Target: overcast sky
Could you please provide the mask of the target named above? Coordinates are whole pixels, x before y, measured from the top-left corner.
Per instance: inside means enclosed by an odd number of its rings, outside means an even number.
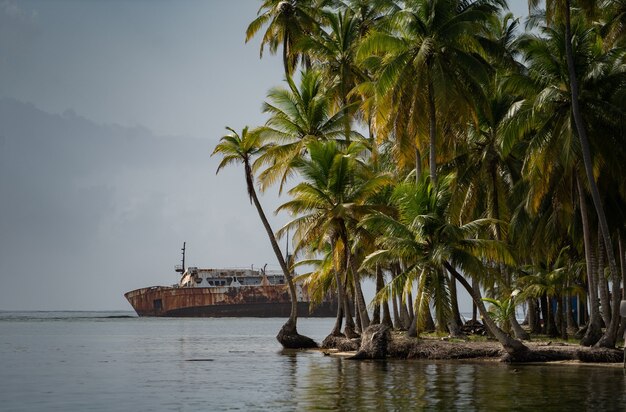
[[[245,29],[257,14],[260,0],[163,1],[159,0],[0,0],[0,310],[131,310],[122,293],[135,288],[176,282],[173,265],[179,263],[181,242],[187,241],[189,264],[206,267],[264,265],[275,261],[253,206],[247,201],[242,171],[234,168],[215,176],[216,160],[208,156],[228,125],[239,131],[246,125],[257,126],[266,121],[260,109],[269,88],[282,84],[281,58],[267,54],[259,60],[259,38],[245,44]],[[262,197],[267,210],[272,212],[279,202],[274,192]],[[510,1],[514,14],[525,15],[526,1]],[[286,219],[278,215],[271,220],[276,230]]]

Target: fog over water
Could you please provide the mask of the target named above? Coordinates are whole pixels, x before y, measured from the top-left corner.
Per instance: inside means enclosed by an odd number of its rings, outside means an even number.
[[[262,103],[269,88],[282,84],[281,58],[267,54],[259,60],[259,38],[244,44],[246,26],[255,17],[260,1],[146,1],[0,0],[0,215],[0,310],[130,310],[122,293],[143,286],[173,283],[177,280],[172,266],[179,263],[181,243],[187,242],[188,264],[199,266],[258,266],[276,261],[254,209],[247,200],[241,168],[227,169],[215,177],[217,160],[208,157],[227,125],[239,130],[263,124]],[[280,202],[275,192],[265,194],[261,200],[270,214]],[[287,220],[287,216],[271,216],[275,230]],[[512,2],[517,15],[525,13],[525,2]]]

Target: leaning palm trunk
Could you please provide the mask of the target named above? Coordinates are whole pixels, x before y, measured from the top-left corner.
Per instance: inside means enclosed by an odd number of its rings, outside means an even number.
[[[589,225],[586,202],[580,179],[577,175],[576,180],[579,197],[579,201],[580,211],[583,229],[583,238],[586,261],[587,277],[589,301],[589,318],[585,334],[580,343],[583,346],[591,346],[598,342],[602,334],[600,322],[600,316],[598,308],[598,303],[597,290],[594,273],[594,257],[591,244],[591,233]]]
[[[311,339],[297,333],[297,295],[294,281],[289,269],[282,254],[268,220],[259,201],[254,187],[251,167],[247,159],[244,163],[248,193],[254,204],[265,229],[277,259],[278,260],[288,285],[291,299],[291,309],[290,316],[277,335],[277,340],[286,348],[306,348],[317,347],[317,344]]]
[[[444,265],[453,277],[458,280],[471,296],[479,311],[487,328],[503,347],[510,356],[512,360],[523,359],[526,354],[529,353],[529,349],[520,341],[511,337],[508,335],[498,327],[491,317],[484,304],[479,290],[473,288],[461,274],[449,263],[444,261]]]
[[[586,130],[580,110],[578,93],[578,81],[575,69],[572,46],[572,39],[570,15],[571,0],[566,0],[565,21],[565,48],[570,84],[572,113],[576,129],[581,145],[584,166],[595,208],[598,216],[598,220],[606,250],[612,278],[613,286],[619,288],[620,279],[607,221],[600,195],[594,176],[589,142]],[[613,348],[615,344],[620,321],[619,312],[619,294],[614,293],[612,298],[613,310],[611,321],[607,326],[605,333],[596,345],[600,347]]]

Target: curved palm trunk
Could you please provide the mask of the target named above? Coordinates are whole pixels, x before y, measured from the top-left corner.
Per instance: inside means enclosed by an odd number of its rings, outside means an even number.
[[[288,285],[291,299],[291,309],[290,316],[277,335],[277,339],[285,348],[306,348],[317,347],[317,344],[311,339],[305,336],[299,335],[297,331],[297,295],[294,281],[277,242],[268,220],[258,199],[258,197],[254,188],[252,171],[247,158],[244,163],[248,193],[254,204],[265,229],[277,259],[278,260]]]
[[[565,21],[566,36],[565,41],[565,48],[570,84],[572,113],[577,132],[581,145],[581,150],[586,174],[590,187],[591,194],[598,217],[599,224],[607,253],[608,261],[614,287],[619,288],[620,278],[615,257],[607,221],[600,195],[593,173],[593,168],[589,143],[585,127],[580,110],[578,96],[578,84],[573,57],[570,12],[571,0],[566,0]],[[619,304],[620,298],[617,293],[614,293],[612,298],[613,312],[610,324],[608,324],[605,333],[597,344],[597,346],[611,348],[615,346],[620,321],[619,312]]]
[[[591,243],[591,233],[588,218],[587,206],[580,178],[576,175],[576,180],[579,197],[579,202],[583,231],[583,239],[586,261],[587,278],[589,299],[589,319],[585,334],[580,343],[583,346],[591,346],[598,342],[602,334],[600,323],[600,317],[598,307],[598,301],[597,290],[594,273],[594,258]]]
[[[472,298],[482,316],[485,325],[503,347],[513,360],[518,359],[522,359],[530,350],[520,341],[512,338],[499,328],[492,319],[484,304],[479,290],[472,288],[465,278],[453,267],[448,262],[444,262],[444,265],[451,275],[465,288]]]

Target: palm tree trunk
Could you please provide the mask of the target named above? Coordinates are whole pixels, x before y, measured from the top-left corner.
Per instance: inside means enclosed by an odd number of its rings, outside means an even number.
[[[431,182],[436,188],[438,180],[436,165],[436,135],[437,131],[435,98],[434,93],[434,86],[429,72],[428,77],[428,85],[427,89],[428,97],[429,123],[429,162]]]
[[[282,345],[287,348],[302,348],[317,347],[317,345],[312,339],[298,334],[297,329],[297,296],[295,284],[292,276],[284,258],[268,220],[260,203],[258,197],[254,188],[252,170],[247,160],[244,163],[248,193],[254,204],[268,236],[273,250],[280,265],[288,285],[291,301],[291,307],[290,316],[279,332],[277,338]]]
[[[604,245],[599,234],[598,235],[598,264],[596,274],[596,281],[598,286],[601,308],[600,313],[606,327],[609,325],[611,320],[610,300],[607,281],[605,277],[605,267],[604,263],[605,251]]]
[[[452,316],[448,323],[448,327],[451,337],[459,337],[463,335],[461,329],[462,323],[459,310],[457,294],[456,281],[452,276],[445,276],[448,283],[450,292],[450,299]]]
[[[410,326],[411,319],[410,319],[408,311],[407,306],[403,300],[403,299],[402,295],[398,295],[397,298],[398,298],[398,302],[400,314],[401,327],[403,330],[407,330]]]
[[[622,294],[621,296],[622,300],[626,300],[626,259],[624,259],[624,253],[622,237],[622,233],[618,233],[618,247],[620,262],[620,266],[622,278]],[[622,317],[620,327],[617,334],[618,338],[623,337],[626,329],[626,317]],[[626,340],[623,345],[626,347]],[[626,348],[625,350],[625,357],[626,355]],[[626,364],[626,357],[624,363]]]
[[[595,208],[598,216],[598,220],[606,250],[613,282],[614,286],[619,284],[620,279],[611,239],[607,220],[597,185],[595,181],[589,143],[586,130],[579,107],[578,88],[578,82],[573,58],[571,24],[570,12],[571,0],[566,0],[565,21],[566,36],[565,41],[565,49],[570,83],[572,114],[581,145],[581,150],[586,174]],[[611,348],[615,346],[616,337],[619,326],[619,308],[614,307],[619,304],[619,297],[614,294],[613,299],[613,314],[611,323],[607,327],[605,333],[596,346]]]
[[[500,209],[497,173],[495,165],[490,166],[491,187],[493,188],[493,199],[490,203],[492,208],[491,216],[495,219],[500,222]],[[513,312],[508,319],[510,325],[516,338],[522,340],[526,340],[530,339],[530,336],[521,326],[516,318],[515,303]],[[511,274],[503,264],[498,264],[498,268],[508,294],[512,292],[512,278]],[[502,241],[502,234],[499,224],[494,224],[493,227],[494,236],[497,241]]]
[[[402,323],[400,317],[398,306],[398,303],[396,297],[396,293],[395,290],[392,294],[391,298],[393,311],[393,321],[394,329],[398,329],[396,330],[402,329]]]
[[[545,293],[539,297],[539,298],[541,318],[542,320],[542,324],[541,333],[547,335],[548,333],[548,318],[549,320],[548,311],[548,301]]]
[[[509,322],[513,331],[514,335],[517,339],[524,340],[529,340],[530,336],[528,332],[522,328],[522,327],[516,317],[516,312],[514,311],[510,314],[509,318]]]
[[[552,299],[550,296],[546,295],[546,299],[547,305],[546,304],[547,314],[547,319],[546,323],[547,329],[547,335],[551,337],[558,337],[558,331],[556,323],[555,310],[553,310]],[[557,305],[558,307],[558,302]]]
[[[530,329],[532,334],[540,334],[541,332],[540,319],[540,315],[539,308],[537,304],[537,299],[533,298],[529,298],[527,301],[528,303],[528,321]]]
[[[484,304],[479,289],[472,288],[465,278],[456,271],[448,262],[444,262],[444,265],[456,280],[458,280],[471,296],[482,316],[484,324],[511,357],[513,360],[523,358],[529,351],[528,347],[518,340],[511,337],[502,331],[492,319]]]
[[[338,299],[336,319],[333,328],[331,332],[331,336],[342,336],[341,330],[343,322],[343,306],[341,297],[338,292]],[[335,278],[337,282],[340,282],[340,278],[336,273]]]
[[[563,296],[557,295],[556,297],[557,305],[556,316],[557,328],[560,335],[561,339],[567,340],[567,334],[565,317],[564,300]]]
[[[346,269],[345,276],[343,280],[344,302],[343,308],[345,321],[344,332],[345,336],[350,339],[358,337],[355,331],[355,325],[352,316],[350,301],[350,294],[348,290],[348,280],[347,278],[348,274]]]
[[[472,321],[475,322],[477,321],[477,308],[476,304],[472,301]],[[479,288],[478,283],[476,279],[472,278],[472,285],[471,283],[472,288]]]
[[[360,317],[360,322],[361,330],[365,330],[370,324],[370,320],[362,289],[360,277],[356,263],[354,258],[350,252],[348,252],[348,258],[352,271],[354,285],[355,289],[356,301],[358,313]]]
[[[415,315],[414,310],[414,302],[412,292],[409,290],[407,294],[407,307],[410,319],[414,319]]]
[[[388,301],[386,301],[382,303],[382,305],[383,315],[381,320],[381,324],[386,325],[391,328],[393,328],[393,323],[391,317],[389,305]]]
[[[600,318],[598,304],[597,290],[594,273],[594,257],[592,247],[591,233],[587,210],[586,201],[580,179],[577,173],[576,178],[577,188],[579,196],[579,202],[583,231],[583,239],[586,262],[589,303],[588,301],[589,319],[585,334],[580,343],[583,346],[591,346],[598,342],[602,334],[600,323]]]
[[[420,150],[417,146],[417,142],[416,144],[415,153],[415,164],[416,180],[416,184],[418,184],[421,179],[422,174],[421,163],[422,163]]]
[[[290,74],[288,58],[289,49],[288,48],[289,40],[289,36],[285,34],[283,37],[283,41],[282,56],[284,71],[285,75],[285,79],[289,79],[291,77]]]
[[[354,300],[353,298],[355,310],[355,332],[358,334],[362,334],[364,330],[362,326],[359,304],[358,299],[355,298]]]
[[[380,266],[376,264],[376,295],[381,291],[384,286],[384,282],[382,270]],[[381,324],[381,303],[376,303],[374,308],[373,315],[372,324]]]
[[[566,323],[566,327],[569,335],[575,333],[578,328],[577,322],[574,318],[572,304],[572,297],[571,293],[567,293],[565,299]]]
[[[458,302],[457,289],[456,280],[452,277],[446,277],[449,283],[450,294],[451,304],[451,308],[454,322],[460,327],[463,323],[461,317]]]

